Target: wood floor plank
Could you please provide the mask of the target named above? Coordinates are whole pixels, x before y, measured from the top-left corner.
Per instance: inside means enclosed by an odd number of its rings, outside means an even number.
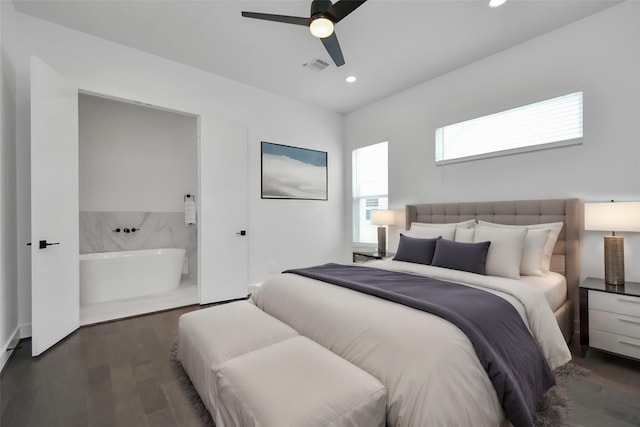
[[[35,400],[30,412],[29,419],[27,425],[29,427],[39,427],[44,425],[54,427],[64,427],[62,424],[62,418],[59,405],[62,399],[61,394],[65,392],[63,387],[54,387],[48,386],[40,388],[36,394]]]
[[[137,384],[137,389],[141,398],[142,404],[147,415],[169,407],[167,400],[157,380],[152,378],[140,381]]]
[[[19,391],[12,392],[4,391],[0,396],[6,403],[3,407],[2,413],[0,417],[0,426],[26,426],[35,400],[35,393],[31,390],[17,390]]]
[[[169,403],[172,412],[177,424],[182,427],[202,427],[203,425],[198,414],[195,409],[192,403],[185,394],[181,385],[178,380],[173,380],[161,385],[166,398]]]
[[[172,413],[169,408],[164,408],[157,411],[147,415],[150,427],[181,427],[175,421]]]
[[[116,414],[114,397],[111,389],[105,388],[98,388],[96,389],[90,388],[88,398],[88,427],[100,427],[117,426]]]
[[[136,393],[126,398],[120,398],[116,400],[116,412],[117,426],[122,427],[148,427],[149,423],[146,415],[139,395]]]

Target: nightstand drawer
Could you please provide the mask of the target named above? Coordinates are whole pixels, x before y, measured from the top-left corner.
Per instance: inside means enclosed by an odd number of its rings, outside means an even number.
[[[597,310],[589,310],[589,326],[591,329],[595,329],[616,334],[640,339],[640,317],[627,316],[625,315]]]
[[[596,348],[638,359],[640,359],[640,339],[636,339],[601,331],[594,329],[590,329],[589,336],[589,343],[590,347]]]
[[[618,313],[636,317],[640,317],[640,298],[626,295],[602,292],[590,290],[589,293],[589,309],[601,310],[613,313]]]

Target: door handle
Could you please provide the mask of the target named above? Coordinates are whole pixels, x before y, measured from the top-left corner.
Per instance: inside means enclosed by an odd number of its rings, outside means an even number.
[[[57,242],[49,243],[45,240],[40,240],[39,243],[39,249],[45,249],[49,246],[54,245],[58,245],[61,243]]]
[[[240,230],[242,231],[236,232],[236,235],[245,236],[246,234],[246,230]]]

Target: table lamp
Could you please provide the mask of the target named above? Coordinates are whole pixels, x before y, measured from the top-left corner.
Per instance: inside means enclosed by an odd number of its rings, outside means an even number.
[[[370,224],[374,225],[378,225],[378,254],[382,256],[386,255],[386,230],[385,226],[392,225],[394,224],[395,215],[394,211],[390,210],[372,210],[371,213]]]
[[[604,252],[605,284],[620,286],[625,284],[624,259],[624,238],[615,234],[617,232],[640,232],[640,202],[615,202],[614,201],[601,203],[585,203],[585,230],[598,231],[611,231],[613,235],[604,237]]]

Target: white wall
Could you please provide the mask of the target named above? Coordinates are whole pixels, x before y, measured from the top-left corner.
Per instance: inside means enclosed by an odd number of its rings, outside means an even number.
[[[477,62],[347,115],[345,123],[346,159],[353,148],[389,140],[389,185],[390,207],[401,210],[405,203],[479,201],[551,198],[578,198],[584,201],[640,200],[640,50],[640,2],[624,2],[589,17]],[[436,167],[434,163],[434,131],[439,127],[579,90],[584,90],[584,136],[582,145]],[[581,243],[583,276],[603,277],[603,233],[585,232]],[[627,280],[640,281],[640,234],[628,234],[626,239],[626,260]],[[343,212],[348,215],[351,202],[347,202]],[[345,175],[350,177],[350,165],[346,164]],[[349,236],[350,224],[346,224],[345,237]],[[347,192],[344,200],[351,201]]]
[[[343,120],[341,115],[282,97],[110,42],[17,13],[10,7],[8,11],[19,43],[14,44],[10,58],[16,69],[18,114],[18,169],[28,171],[28,70],[29,56],[34,54],[74,81],[84,90],[200,115],[205,118],[220,118],[244,124],[249,130],[249,222],[248,235],[250,247],[249,283],[259,282],[269,275],[268,261],[277,269],[345,259],[347,254],[340,231],[345,228],[342,216],[344,171],[342,138]],[[260,140],[269,141],[327,151],[329,156],[329,202],[302,201],[292,202],[264,201],[260,199]],[[30,323],[30,284],[28,272],[28,253],[21,251],[19,255],[20,322]],[[29,216],[29,187],[28,172],[18,172],[18,218]],[[27,241],[29,234],[28,224],[19,223],[18,242]],[[220,144],[219,152],[223,157],[225,146]]]
[[[5,350],[14,347],[19,336],[18,319],[16,236],[16,212],[15,121],[16,108],[15,99],[15,76],[10,62],[6,60],[6,53],[4,47],[7,38],[5,33],[6,29],[5,22],[4,4],[0,4],[0,56],[0,185],[0,335],[0,369],[2,369],[11,353]]]
[[[79,173],[80,211],[161,212],[179,212],[183,210],[183,195],[197,193],[197,121],[195,117],[84,94],[79,97]]]

